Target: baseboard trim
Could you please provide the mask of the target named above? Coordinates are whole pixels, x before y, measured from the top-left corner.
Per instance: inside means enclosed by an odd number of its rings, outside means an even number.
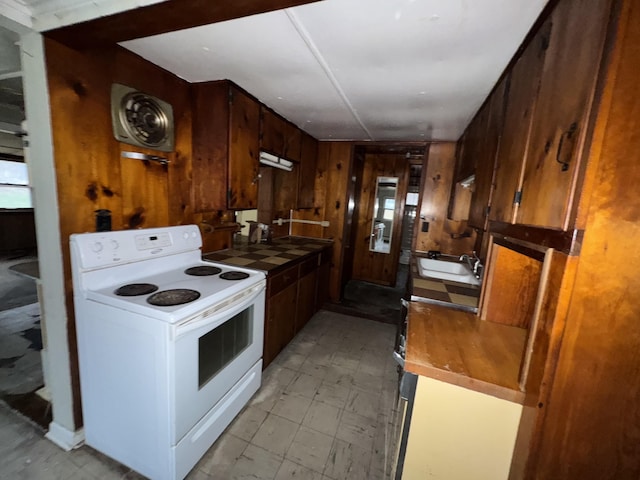
[[[49,423],[49,429],[45,436],[49,440],[64,450],[67,451],[80,447],[84,442],[85,437],[83,427],[76,431],[71,431],[54,422]]]

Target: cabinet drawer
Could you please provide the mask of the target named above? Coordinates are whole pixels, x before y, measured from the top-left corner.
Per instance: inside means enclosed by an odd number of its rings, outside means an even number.
[[[299,274],[300,278],[311,272],[316,270],[319,264],[318,262],[319,254],[314,254],[309,258],[303,261],[300,265],[300,269]]]
[[[298,270],[299,266],[295,265],[273,276],[268,279],[267,291],[267,295],[270,297],[278,293],[291,284],[297,282],[298,278]]]

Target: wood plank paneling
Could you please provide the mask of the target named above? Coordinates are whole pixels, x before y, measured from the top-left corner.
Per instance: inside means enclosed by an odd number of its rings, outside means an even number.
[[[390,286],[395,284],[401,244],[401,235],[404,204],[408,185],[409,164],[404,153],[383,154],[373,153],[365,153],[361,187],[358,197],[358,212],[353,253],[353,263],[352,278]],[[391,233],[391,244],[389,253],[370,251],[374,206],[376,199],[377,178],[381,177],[398,177],[393,229]]]
[[[541,479],[552,478],[633,479],[640,477],[640,421],[640,403],[637,398],[640,387],[640,330],[638,323],[640,308],[638,261],[635,253],[640,232],[640,198],[635,185],[640,177],[640,86],[636,69],[640,59],[640,4],[625,0],[621,4],[618,36],[614,44],[610,68],[606,76],[588,163],[597,172],[589,205],[585,235],[569,306],[565,333],[542,435],[540,459],[532,467],[529,478]]]
[[[516,326],[523,328],[529,328],[533,315],[542,269],[542,261],[529,257],[502,246],[494,244],[492,248],[490,267],[487,277],[481,313],[482,318],[493,322]]]
[[[496,159],[495,183],[489,220],[513,223],[515,219],[514,193],[520,189],[526,161],[527,148],[545,54],[551,32],[551,21],[547,20],[540,28],[511,70],[506,103],[506,110],[504,124],[501,133],[500,147]]]
[[[423,188],[419,213],[419,223],[416,225],[417,229],[415,250],[420,251],[436,250],[457,255],[471,252],[475,241],[475,232],[468,228],[466,222],[455,221],[446,219],[454,171],[455,153],[456,144],[452,142],[430,144],[426,168],[423,166]],[[428,232],[422,232],[423,222],[428,222]]]
[[[567,229],[573,197],[572,193],[579,173],[587,118],[590,108],[609,15],[610,0],[566,0],[558,3],[551,16],[552,23],[560,28],[552,28],[551,40],[545,56],[544,65],[530,140],[530,149],[523,180],[523,198],[517,214],[517,223]],[[583,15],[586,10],[589,14]]]

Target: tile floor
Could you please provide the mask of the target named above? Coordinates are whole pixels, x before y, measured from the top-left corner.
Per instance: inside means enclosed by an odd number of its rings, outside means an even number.
[[[265,371],[261,388],[241,413],[189,474],[188,479],[252,479],[371,480],[388,478],[391,471],[397,421],[395,405],[397,374],[391,355],[396,329],[391,325],[322,310],[318,313]],[[63,452],[43,437],[43,432],[0,404],[0,478],[25,479],[140,479],[139,475],[86,446],[70,452]]]

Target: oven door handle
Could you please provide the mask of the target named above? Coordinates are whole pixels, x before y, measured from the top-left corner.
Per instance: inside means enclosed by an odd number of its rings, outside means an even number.
[[[217,323],[221,314],[227,314],[231,311],[235,310],[240,311],[253,303],[256,298],[265,290],[265,282],[259,284],[249,288],[233,296],[228,299],[218,303],[201,313],[184,321],[176,326],[173,337],[176,339],[203,326]]]

